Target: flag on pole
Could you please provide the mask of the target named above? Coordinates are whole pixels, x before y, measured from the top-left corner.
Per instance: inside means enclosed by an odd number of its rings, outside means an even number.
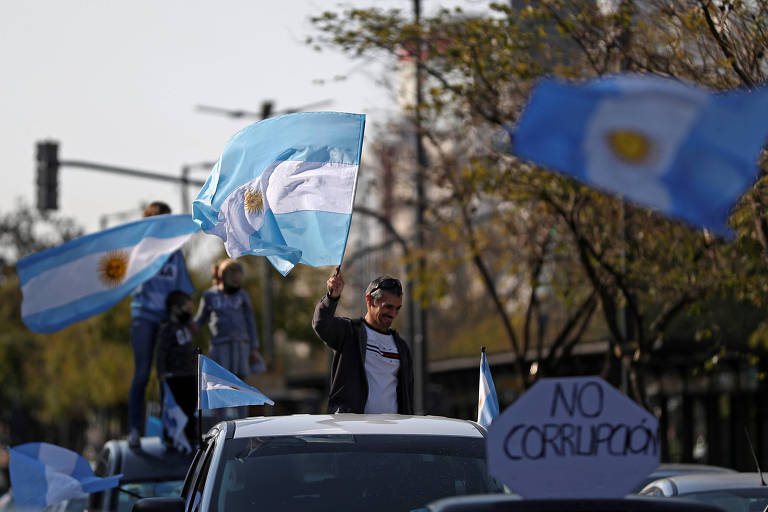
[[[274,405],[273,401],[257,389],[247,384],[235,375],[205,356],[198,355],[198,409],[202,410],[249,405]]]
[[[101,478],[95,476],[89,463],[82,457],[76,453],[61,447],[46,443],[28,443],[9,448],[10,459],[9,470],[14,501],[18,507],[26,507],[43,508],[69,499],[81,497],[87,493],[98,492],[118,486],[122,474]]]
[[[484,346],[481,353],[479,388],[478,413],[477,423],[488,428],[495,417],[499,416],[499,405],[497,396],[490,370]]]
[[[741,195],[756,180],[756,161],[768,134],[768,86],[753,91],[735,90],[717,94],[671,79],[650,75],[627,74],[598,79],[581,85],[568,84],[554,79],[543,79],[536,86],[517,126],[510,133],[512,140],[509,150],[522,157],[664,213],[724,235],[731,234],[726,224],[730,210]]]
[[[245,254],[266,256],[279,272],[285,276],[298,262],[311,266],[340,265],[343,257],[350,225],[362,145],[365,121],[365,115],[333,112],[313,112],[291,114],[263,120],[245,128],[229,140],[206,182],[193,202],[193,215],[204,231],[222,238],[229,257],[236,258]]]
[[[192,449],[186,436],[184,430],[189,419],[182,409],[177,403],[168,383],[164,379],[163,383],[162,424],[166,434],[172,439],[175,448],[179,451],[183,451],[189,453]]]
[[[50,333],[111,308],[138,286],[155,275],[173,252],[179,249],[200,228],[189,215],[157,215],[81,237],[44,251],[39,252],[18,261],[17,268],[23,296],[22,305],[22,320],[32,331],[43,333]]]

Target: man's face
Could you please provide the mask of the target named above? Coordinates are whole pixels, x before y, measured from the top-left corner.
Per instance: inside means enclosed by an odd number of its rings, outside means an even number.
[[[368,312],[367,318],[371,318],[373,327],[383,330],[388,329],[398,314],[402,306],[402,297],[383,290],[383,297],[375,301],[371,295],[366,296]]]

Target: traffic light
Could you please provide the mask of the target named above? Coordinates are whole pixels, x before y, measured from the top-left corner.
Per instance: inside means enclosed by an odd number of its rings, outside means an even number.
[[[272,101],[267,100],[262,102],[261,109],[261,120],[266,119],[271,117],[273,113],[273,109],[274,105]]]
[[[54,210],[58,209],[58,171],[59,167],[58,152],[58,143],[51,141],[37,142],[36,154],[37,172],[36,182],[37,188],[37,206],[38,210]]]

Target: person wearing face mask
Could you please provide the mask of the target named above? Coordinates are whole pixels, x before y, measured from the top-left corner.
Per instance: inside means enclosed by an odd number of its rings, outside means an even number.
[[[168,295],[165,302],[168,315],[168,321],[162,324],[158,331],[157,340],[156,368],[159,379],[167,383],[177,403],[188,417],[188,421],[185,427],[185,434],[190,443],[194,443],[197,438],[194,417],[197,404],[197,356],[199,350],[192,340],[191,322],[194,304],[190,296],[182,290],[173,290]],[[169,441],[164,432],[164,438],[167,444],[172,445]],[[161,393],[164,388],[161,383]]]
[[[244,270],[240,263],[232,259],[226,259],[218,265],[219,283],[213,286],[203,294],[194,322],[200,328],[207,323],[210,334],[210,357],[219,364],[244,380],[248,375],[259,373],[266,368],[258,350],[259,343],[254,315],[250,299],[246,291],[242,289]]]

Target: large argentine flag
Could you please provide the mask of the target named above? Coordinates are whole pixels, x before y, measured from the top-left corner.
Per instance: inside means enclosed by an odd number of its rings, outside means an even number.
[[[274,405],[273,401],[257,389],[245,383],[239,378],[206,356],[198,355],[198,409],[203,410],[250,405]]]
[[[750,91],[737,90],[716,94],[673,80],[651,75],[620,75],[593,81],[579,86],[550,79],[542,80],[536,87],[514,133],[511,151],[522,157],[563,172],[608,191],[620,194],[628,199],[722,234],[729,235],[726,222],[732,205],[756,178],[756,160],[768,134],[768,87]]]
[[[227,252],[233,259],[245,254],[266,256],[279,272],[285,275],[299,262],[312,266],[339,265],[342,259],[350,225],[365,122],[365,115],[333,112],[295,113],[269,119],[248,126],[229,140],[205,184],[193,202],[193,215],[204,231],[219,236],[224,241]]]
[[[477,422],[487,428],[489,427],[491,423],[499,414],[499,406],[498,399],[487,359],[485,348],[483,347],[481,354],[479,386],[478,413],[478,417]]]
[[[73,323],[109,309],[142,283],[155,275],[171,254],[182,246],[200,228],[189,215],[161,215],[147,218],[75,239],[53,248],[37,253],[16,262],[23,296],[22,307],[22,319],[31,330],[43,333],[54,332]]]
[[[18,508],[43,508],[68,499],[80,497],[88,493],[97,492],[116,487],[123,474],[102,478],[95,476],[88,462],[76,453],[61,447],[46,443],[28,443],[9,448],[10,457],[9,470],[14,501]]]

